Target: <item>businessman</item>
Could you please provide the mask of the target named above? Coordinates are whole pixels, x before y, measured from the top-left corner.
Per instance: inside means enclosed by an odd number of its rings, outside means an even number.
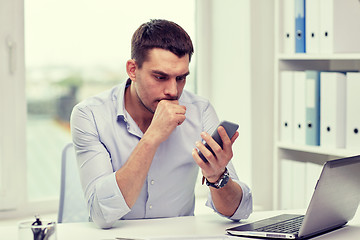
[[[194,190],[199,168],[210,191],[206,205],[222,216],[235,220],[247,218],[252,211],[252,196],[249,187],[239,180],[231,162],[233,156],[232,145],[238,136],[238,131],[230,140],[223,127],[216,128],[219,122],[217,115],[209,101],[184,90],[186,79],[189,74],[189,65],[193,52],[192,41],[186,32],[176,23],[165,20],[152,20],[141,25],[133,35],[131,45],[131,59],[126,62],[126,70],[129,78],[124,82],[107,91],[85,100],[74,107],[71,119],[71,130],[83,187],[91,219],[101,228],[110,228],[118,219],[128,219],[170,217],[194,215],[195,197]],[[216,143],[210,135],[216,129],[223,140],[223,149]],[[199,157],[198,150],[208,159],[207,164]],[[214,154],[205,147],[201,140],[206,141],[212,149]]]

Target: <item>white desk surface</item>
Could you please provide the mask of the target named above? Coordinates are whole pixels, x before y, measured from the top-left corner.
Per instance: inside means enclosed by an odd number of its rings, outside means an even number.
[[[228,239],[226,235],[225,229],[231,227],[247,222],[283,213],[287,213],[290,211],[266,211],[262,212],[256,212],[252,214],[248,220],[240,222],[233,222],[219,216],[215,213],[203,215],[185,217],[137,220],[123,220],[116,223],[113,228],[107,230],[99,229],[95,224],[90,222],[84,223],[68,223],[58,224],[57,235],[58,240],[70,240],[74,239],[81,240],[106,240],[119,238],[142,239],[149,239],[156,238],[174,240],[186,239],[217,240]],[[360,239],[360,210],[357,214],[346,226],[342,228],[311,239],[324,239],[328,240],[337,239]],[[0,226],[0,239],[13,240],[17,240],[17,225],[10,226]],[[247,238],[231,237],[231,239],[246,239],[248,240],[253,238]],[[302,213],[300,210],[295,213]]]

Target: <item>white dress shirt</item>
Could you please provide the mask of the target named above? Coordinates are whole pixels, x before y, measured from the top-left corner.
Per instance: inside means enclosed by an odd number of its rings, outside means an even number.
[[[179,100],[179,104],[186,106],[186,120],[172,132],[168,139],[160,145],[154,157],[145,182],[137,200],[131,210],[127,205],[115,179],[115,172],[123,166],[142,137],[143,133],[126,110],[124,100],[125,89],[131,83],[127,81],[107,91],[85,100],[74,107],[71,118],[71,130],[79,167],[81,180],[91,219],[99,226],[103,228],[110,228],[114,222],[120,219],[128,219],[170,217],[194,215],[195,197],[194,190],[199,168],[193,159],[192,152],[196,141],[201,141],[200,132],[205,131],[211,134],[220,122],[210,102],[185,90],[184,90]],[[239,181],[231,161],[227,166],[232,179],[240,185],[243,191],[243,197],[240,205],[234,215],[229,218],[235,220],[247,218],[252,211],[252,197],[251,192],[247,185]],[[209,193],[206,205],[216,210]]]

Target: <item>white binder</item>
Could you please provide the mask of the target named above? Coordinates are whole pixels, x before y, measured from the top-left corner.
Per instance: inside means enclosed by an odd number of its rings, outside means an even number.
[[[333,21],[333,13],[334,15],[333,6],[333,0],[320,0],[320,40],[319,38],[320,46],[320,52],[323,53],[332,53],[333,51]]]
[[[293,71],[282,71],[280,74],[280,141],[286,143],[292,143],[293,141],[293,85]]]
[[[306,3],[306,7],[305,9],[306,13],[305,17],[306,21],[306,53],[309,54],[315,54],[320,52],[320,0],[307,0]]]
[[[305,182],[306,176],[306,162],[298,161],[294,161],[292,162],[293,172],[293,176],[292,174],[293,182],[293,188],[296,189],[293,193],[293,209],[302,209],[306,208],[305,201],[306,203],[306,180]]]
[[[360,72],[348,72],[347,75],[347,101],[346,99],[347,106],[347,110],[346,139],[346,148],[353,150],[360,151]]]
[[[282,46],[283,46],[282,51],[284,53],[291,54],[295,53],[295,0],[283,0],[282,3],[283,8],[282,9],[282,24],[283,22],[281,34]]]
[[[281,159],[280,162],[281,175],[280,182],[280,209],[286,210],[287,209],[293,209],[293,194],[295,187],[294,189],[293,176],[294,176],[293,169],[293,160],[287,159]]]
[[[360,4],[359,0],[320,0],[320,53],[360,53]]]
[[[305,92],[306,104],[306,145],[320,146],[320,72],[312,70],[306,70],[306,88]]]
[[[321,78],[320,109],[321,116],[320,117],[320,145],[324,147],[339,148],[344,148],[345,146],[346,106],[345,102],[346,100],[346,76],[344,73],[334,72],[321,72],[320,77]]]
[[[293,93],[294,99],[294,105],[293,112],[294,116],[293,133],[294,134],[293,141],[296,144],[305,145],[306,143],[306,130],[305,126],[306,122],[306,110],[305,91],[305,87],[306,75],[305,71],[294,71],[294,84],[293,89],[294,95]]]
[[[281,172],[280,187],[280,207],[282,210],[289,209],[302,209],[306,207],[306,162],[297,161],[290,159],[285,159],[285,158],[280,161]]]

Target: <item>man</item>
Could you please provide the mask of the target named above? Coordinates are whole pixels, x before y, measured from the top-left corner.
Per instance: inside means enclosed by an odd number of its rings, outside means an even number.
[[[215,130],[219,122],[216,113],[208,101],[189,92],[183,90],[189,70],[189,63],[194,50],[190,37],[181,27],[172,22],[164,20],[153,20],[140,26],[133,35],[132,42],[131,60],[127,61],[126,68],[129,79],[124,83],[94,97],[89,98],[75,106],[71,118],[71,129],[83,186],[91,219],[101,228],[109,228],[119,219],[170,217],[193,215],[195,200],[194,189],[199,167],[209,186],[210,193],[206,204],[220,214],[233,220],[247,218],[252,211],[252,198],[250,190],[245,184],[239,181],[230,161],[232,157],[232,144],[238,136],[238,131],[230,140],[223,127],[219,127],[218,131],[223,141],[223,149],[208,135]],[[206,141],[214,151],[215,156],[202,144],[201,139]],[[215,184],[224,179],[228,179],[230,173],[230,179],[220,188]],[[207,159],[207,164],[201,159],[195,147],[200,150]]]

